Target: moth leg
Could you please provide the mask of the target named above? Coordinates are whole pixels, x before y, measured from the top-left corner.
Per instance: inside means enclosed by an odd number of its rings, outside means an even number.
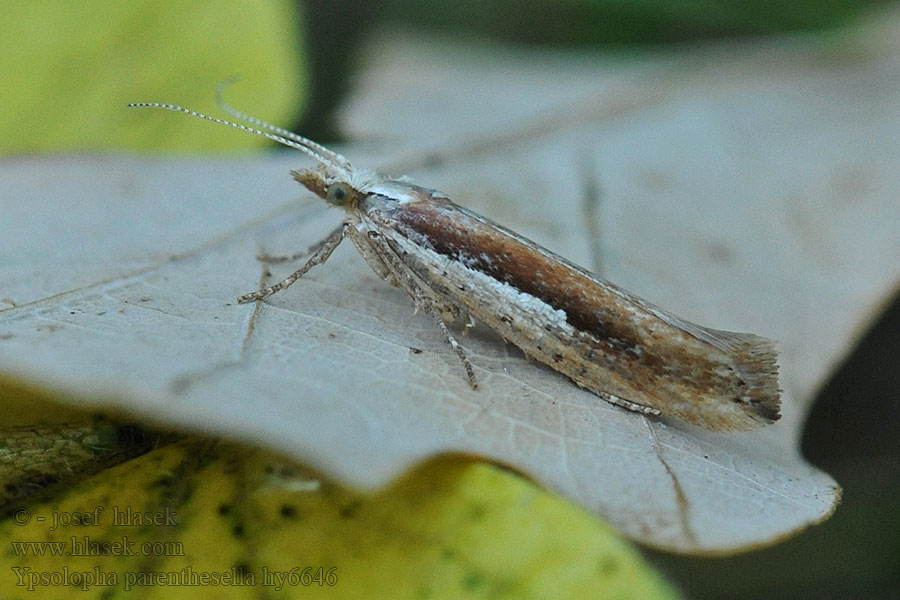
[[[416,310],[421,309],[431,315],[444,336],[445,340],[455,352],[462,363],[466,373],[468,381],[474,391],[478,386],[473,367],[464,351],[450,331],[442,317],[441,312],[459,315],[459,310],[455,307],[450,308],[446,303],[436,302],[426,291],[425,285],[419,283],[409,269],[402,260],[390,246],[381,241],[381,236],[374,232],[368,232],[369,237],[376,243],[371,246],[376,249],[379,257],[391,270],[395,279],[413,299]]]
[[[333,231],[330,235],[317,245],[318,247],[314,253],[302,267],[281,281],[273,285],[238,297],[237,303],[246,303],[261,300],[292,285],[314,266],[324,263],[345,237],[348,225],[343,224],[340,229]]]
[[[439,311],[428,297],[423,294],[418,298],[414,298],[415,302],[433,317],[437,325],[442,332],[446,340],[450,345],[461,361],[466,372],[468,382],[474,391],[478,386],[471,363],[463,350],[447,327]]]
[[[467,322],[464,318],[464,315],[462,309],[456,305],[444,302],[437,302],[432,300],[433,306],[440,315],[442,320],[445,324],[456,325],[461,325]],[[467,313],[465,317],[468,318]]]
[[[629,401],[611,394],[603,392],[594,392],[609,403],[622,407],[631,411],[647,415],[660,416],[660,411],[654,408]]]
[[[429,295],[432,307],[439,315],[441,321],[445,324],[452,326],[459,326],[463,328],[463,335],[467,335],[469,328],[474,327],[475,323],[466,310],[455,304],[436,299],[433,295]],[[420,306],[416,304],[415,312],[418,312]],[[418,284],[422,287],[427,287],[427,284]]]
[[[387,265],[379,252],[374,248],[367,235],[358,233],[355,229],[351,228],[348,232],[348,236],[366,262],[380,278],[386,281],[391,285],[395,287],[400,287],[400,283],[395,276],[394,271]]]
[[[270,255],[261,250],[257,253],[256,257],[258,261],[265,263],[293,262],[304,256],[310,255],[316,252],[334,235],[335,235],[344,228],[344,224],[342,224],[325,238],[303,251],[288,255]]]

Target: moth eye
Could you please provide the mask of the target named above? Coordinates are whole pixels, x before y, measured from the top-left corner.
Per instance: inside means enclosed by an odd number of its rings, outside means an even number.
[[[328,186],[326,192],[326,201],[337,206],[341,206],[345,204],[351,196],[353,192],[352,188],[348,184],[341,182],[337,182]]]

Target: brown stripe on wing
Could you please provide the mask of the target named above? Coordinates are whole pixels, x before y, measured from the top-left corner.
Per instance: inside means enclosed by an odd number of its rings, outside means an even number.
[[[406,205],[390,213],[392,217],[428,239],[434,250],[537,298],[554,308],[565,312],[568,323],[578,330],[589,333],[630,356],[637,357],[636,347],[644,343],[642,334],[613,302],[618,300],[616,294],[549,252],[528,246],[499,226],[482,217],[476,218],[449,203],[437,205],[433,202]]]

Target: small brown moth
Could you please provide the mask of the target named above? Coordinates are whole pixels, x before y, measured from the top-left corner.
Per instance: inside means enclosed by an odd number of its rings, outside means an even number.
[[[240,303],[259,301],[291,285],[314,266],[324,263],[346,236],[379,277],[405,290],[416,306],[431,315],[464,367],[472,388],[477,386],[472,365],[446,324],[454,319],[475,317],[532,358],[562,373],[610,403],[644,414],[672,416],[712,430],[748,430],[779,419],[780,399],[775,348],[772,341],[752,334],[716,330],[687,322],[577,266],[533,242],[453,202],[442,193],[352,167],[344,157],[308,139],[238,112],[220,100],[223,110],[255,127],[211,117],[176,105],[151,102],[128,105],[174,110],[260,135],[302,151],[317,161],[317,169],[291,171],[294,179],[328,203],[344,210],[343,224],[324,239],[303,266],[281,282],[237,298]]]

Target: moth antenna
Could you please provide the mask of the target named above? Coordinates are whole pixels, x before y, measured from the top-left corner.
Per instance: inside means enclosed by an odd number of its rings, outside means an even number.
[[[270,139],[285,146],[300,150],[326,166],[349,172],[348,164],[345,158],[342,162],[336,162],[330,155],[335,153],[328,151],[324,155],[317,149],[318,144],[311,144],[302,137],[303,142],[298,141],[279,134],[204,114],[178,105],[158,102],[134,102],[126,106],[139,108],[146,107],[164,109],[187,114],[194,117],[201,118],[222,125],[231,127]]]
[[[225,101],[223,96],[225,88],[241,80],[239,76],[232,76],[218,84],[215,93],[217,105],[224,111],[236,118],[302,144],[330,158],[332,162],[340,165],[345,169],[350,170],[351,166],[348,160],[342,155],[331,150],[326,147],[300,135],[247,114],[234,108]]]

